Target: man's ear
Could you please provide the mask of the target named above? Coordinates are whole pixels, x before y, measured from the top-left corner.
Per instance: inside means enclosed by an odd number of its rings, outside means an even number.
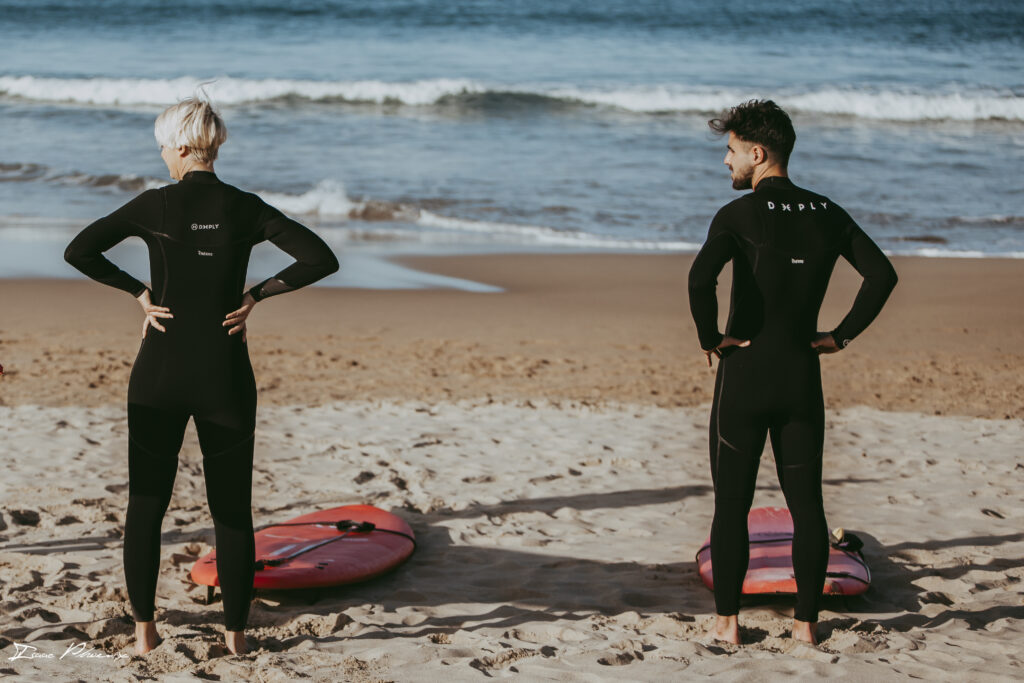
[[[751,154],[752,160],[754,164],[758,164],[764,162],[767,158],[767,153],[764,147],[756,144],[751,146]]]

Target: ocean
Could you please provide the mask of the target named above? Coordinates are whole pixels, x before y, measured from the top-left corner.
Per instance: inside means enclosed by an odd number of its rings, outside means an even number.
[[[794,181],[839,202],[888,253],[933,256],[1024,257],[1024,19],[1024,3],[1007,1],[952,2],[795,0],[782,4],[586,0],[365,1],[145,0],[0,0],[0,277],[76,276],[59,255],[75,231],[144,190],[170,182],[151,131],[154,118],[163,108],[203,86],[226,120],[230,135],[215,166],[222,180],[257,193],[318,232],[342,254],[462,253],[484,251],[696,251],[717,208],[736,197],[724,165],[725,141],[710,134],[705,121],[725,108],[753,97],[772,97],[791,113],[799,136],[789,169]],[[144,265],[140,245],[117,247],[131,262]]]

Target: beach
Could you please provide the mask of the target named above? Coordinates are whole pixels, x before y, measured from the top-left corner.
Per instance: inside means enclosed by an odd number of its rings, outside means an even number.
[[[263,405],[317,404],[353,400],[545,399],[591,403],[621,402],[672,408],[710,403],[714,377],[699,349],[689,312],[686,278],[693,255],[583,254],[575,255],[523,254],[404,258],[403,265],[501,288],[501,293],[480,293],[442,289],[382,291],[315,287],[296,297],[277,297],[259,305],[250,320],[250,351]],[[1024,294],[1024,262],[1014,259],[937,259],[896,257],[893,261],[902,280],[874,325],[839,355],[822,358],[826,406],[837,409],[860,405],[886,410],[1003,419],[1024,417],[1024,379],[1019,372],[1024,356],[1024,311],[1018,306]],[[3,282],[2,361],[8,369],[0,399],[4,404],[71,405],[123,404],[130,368],[141,338],[137,303],[122,293],[87,281],[9,280]],[[819,319],[825,330],[837,325],[855,297],[861,279],[840,260]],[[724,326],[728,288],[720,292],[720,317]],[[719,280],[729,283],[728,267]]]
[[[794,645],[786,639],[794,602],[787,597],[750,600],[741,614],[745,646],[725,646],[708,640],[715,606],[692,561],[710,528],[713,494],[708,468],[707,419],[715,375],[699,350],[687,303],[686,278],[692,254],[516,254],[403,258],[405,267],[498,287],[497,294],[449,289],[387,290],[316,287],[259,303],[249,322],[249,345],[260,393],[252,512],[257,526],[340,504],[367,503],[395,512],[413,526],[419,548],[406,564],[383,578],[318,594],[260,591],[250,611],[250,655],[224,655],[220,602],[207,606],[187,573],[196,558],[212,549],[213,534],[194,429],[189,428],[164,529],[157,616],[163,643],[145,657],[132,655],[133,632],[121,564],[121,537],[127,500],[125,393],[142,326],[138,306],[128,295],[88,281],[28,279],[2,282],[0,423],[8,464],[0,513],[0,673],[14,680],[290,680],[419,681],[519,677],[523,680],[666,680],[715,675],[732,680],[772,680],[791,675],[864,679],[1003,680],[1020,676],[1024,609],[1024,536],[1021,532],[1024,417],[1024,263],[1020,260],[895,257],[900,283],[878,320],[843,352],[822,358],[826,403],[825,504],[828,521],[861,535],[874,580],[863,597],[826,600],[820,619],[821,648]],[[856,294],[860,279],[840,263],[819,319],[824,330],[836,325]],[[754,505],[784,505],[767,447]],[[56,656],[9,660],[19,643]],[[60,655],[76,645],[101,656]]]
[[[445,2],[113,0],[100,3],[0,1],[0,396],[0,438],[7,467],[0,481],[0,679],[15,681],[483,681],[624,681],[833,679],[1014,681],[1024,674],[1024,494],[1024,216],[1017,160],[1024,159],[1024,3],[792,0],[765,13],[763,3],[635,0]],[[196,430],[188,426],[162,534],[156,606],[160,646],[138,657],[123,567],[125,515],[129,496],[126,397],[144,318],[130,295],[86,279],[63,258],[69,242],[93,221],[179,178],[165,153],[182,141],[155,137],[157,115],[193,95],[211,101],[229,132],[223,147],[211,150],[218,180],[254,195],[315,232],[339,258],[340,268],[309,287],[260,302],[248,322],[248,345],[258,389],[252,509],[256,528],[347,504],[371,504],[401,517],[415,532],[418,548],[402,566],[366,583],[314,591],[258,591],[250,608],[247,655],[225,650],[222,608],[188,572],[216,543]],[[740,647],[712,642],[715,604],[693,561],[711,526],[714,502],[707,427],[716,375],[699,346],[688,302],[687,273],[721,208],[739,197],[723,162],[731,148],[707,124],[749,100],[772,100],[792,118],[797,143],[780,158],[793,182],[844,209],[895,265],[900,282],[876,321],[841,352],[821,357],[826,416],[823,487],[828,524],[859,535],[874,579],[865,595],[824,601],[817,649],[790,641],[793,597],[745,599]],[[178,229],[204,243],[223,222],[204,210],[176,226],[167,203],[163,216],[124,227],[130,236],[102,247],[109,261],[166,296],[172,275],[158,267]],[[820,330],[834,330],[857,296],[861,278],[840,258],[819,318]],[[254,244],[247,263],[249,285],[283,272],[295,255],[283,233]],[[784,506],[770,446],[765,447],[754,506]],[[730,267],[719,278],[719,319],[726,324]],[[188,262],[173,278],[187,278],[206,266]],[[231,300],[242,273],[218,292]]]

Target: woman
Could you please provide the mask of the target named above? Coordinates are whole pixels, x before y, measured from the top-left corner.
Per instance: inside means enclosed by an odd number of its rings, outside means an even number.
[[[247,651],[244,635],[254,577],[254,540],[251,510],[251,488],[256,402],[256,387],[246,345],[246,320],[256,303],[267,297],[297,289],[336,271],[339,263],[327,245],[311,231],[256,197],[218,180],[212,165],[226,136],[225,124],[209,102],[195,96],[166,109],[156,120],[154,133],[171,177],[179,183],[147,191],[84,229],[68,246],[64,259],[91,278],[133,294],[145,312],[142,343],[131,374],[128,391],[129,459],[129,499],[124,536],[124,563],[127,588],[136,624],[136,651],[143,655],[159,643],[154,621],[154,603],[159,561],[161,522],[171,497],[181,443],[188,418],[193,417],[201,448],[208,500],[215,526],[218,577],[222,588],[227,648],[236,655]],[[243,292],[248,256],[254,244],[268,239],[297,260],[275,276]],[[130,236],[142,237],[149,249],[152,290],[114,265],[101,253]]]

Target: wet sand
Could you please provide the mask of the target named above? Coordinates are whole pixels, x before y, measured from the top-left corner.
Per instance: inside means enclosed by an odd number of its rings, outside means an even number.
[[[283,405],[371,399],[428,400],[478,398],[616,401],[668,407],[709,403],[713,385],[689,315],[685,279],[692,256],[603,255],[506,255],[404,259],[405,263],[424,270],[500,286],[506,291],[486,294],[452,290],[388,291],[312,288],[293,297],[279,296],[258,305],[250,320],[250,347],[262,404]],[[996,418],[1024,417],[1024,281],[1024,261],[902,258],[894,261],[902,279],[878,321],[841,353],[823,358],[826,404],[833,408],[861,405],[890,410]],[[129,370],[138,347],[141,321],[138,305],[126,294],[89,281],[4,281],[0,318],[0,361],[9,369],[0,391],[2,404],[91,405],[124,403]],[[822,311],[821,324],[826,329],[838,323],[855,296],[860,279],[841,262]]]

